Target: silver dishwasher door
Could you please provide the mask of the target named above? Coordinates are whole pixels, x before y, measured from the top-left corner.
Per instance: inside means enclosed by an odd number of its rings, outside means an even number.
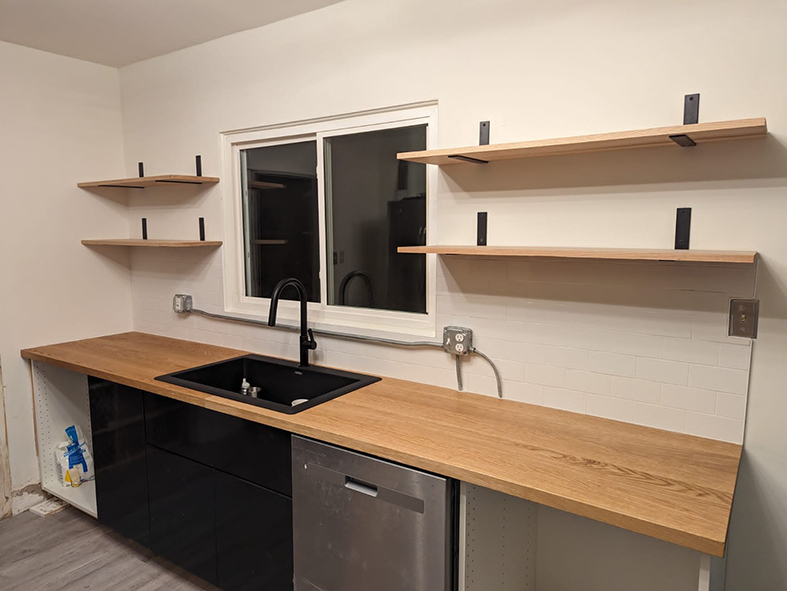
[[[447,479],[293,435],[292,444],[295,591],[450,591],[452,583],[451,485]]]

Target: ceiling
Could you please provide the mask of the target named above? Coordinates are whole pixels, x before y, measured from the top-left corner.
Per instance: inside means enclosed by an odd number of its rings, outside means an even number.
[[[0,40],[109,66],[120,67],[237,32],[254,28],[334,4],[341,0],[0,0]]]

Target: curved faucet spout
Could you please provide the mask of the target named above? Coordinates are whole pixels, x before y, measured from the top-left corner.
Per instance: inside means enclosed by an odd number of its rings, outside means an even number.
[[[279,301],[282,291],[289,286],[293,286],[297,290],[300,302],[300,366],[305,367],[309,366],[309,351],[316,349],[317,345],[313,337],[312,331],[307,328],[307,311],[308,295],[304,284],[296,278],[284,278],[275,287],[271,296],[271,299],[268,322],[268,326],[276,326],[276,319]]]

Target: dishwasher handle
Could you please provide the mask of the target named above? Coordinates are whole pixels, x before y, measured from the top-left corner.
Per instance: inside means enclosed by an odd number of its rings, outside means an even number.
[[[345,488],[376,498],[378,495],[378,487],[355,479],[349,476],[345,476]]]

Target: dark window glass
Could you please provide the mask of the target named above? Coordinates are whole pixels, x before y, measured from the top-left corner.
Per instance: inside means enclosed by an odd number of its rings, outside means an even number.
[[[271,296],[274,287],[282,278],[295,277],[305,284],[310,302],[320,302],[319,269],[319,234],[316,141],[308,141],[282,145],[249,149],[241,151],[245,264],[245,292],[247,296],[267,298]],[[281,296],[287,299],[296,299],[295,289],[287,289]]]
[[[331,137],[325,140],[327,252],[332,261],[328,261],[328,304],[335,305],[426,313],[426,255],[398,254],[397,246],[426,245],[426,165],[396,160],[398,152],[426,149],[426,125],[413,126]]]

